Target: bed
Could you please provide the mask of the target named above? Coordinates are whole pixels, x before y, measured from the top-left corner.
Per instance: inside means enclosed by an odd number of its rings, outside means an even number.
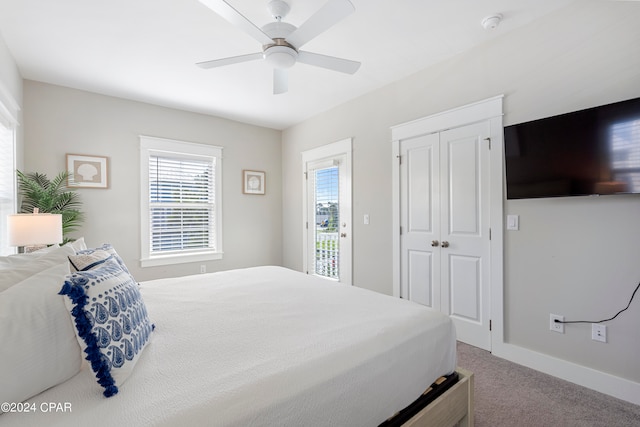
[[[128,284],[139,295],[142,306],[135,309],[149,321],[133,316],[146,334],[130,351],[133,364],[125,357],[126,374],[107,385],[95,366],[113,359],[112,373],[116,370],[115,323],[102,322],[112,336],[102,353],[87,362],[80,355],[89,354],[90,345],[82,340],[73,298],[65,293],[80,277],[98,281],[100,287],[116,276],[133,281],[114,249],[107,245],[97,249],[58,248],[28,262],[32,266],[41,258],[65,257],[73,262],[41,264],[36,273],[4,289],[0,278],[0,310],[17,312],[15,295],[22,287],[24,295],[21,304],[54,304],[59,326],[32,345],[43,346],[39,341],[48,340],[45,351],[30,351],[29,362],[3,348],[0,355],[16,366],[0,368],[0,400],[11,398],[10,389],[50,376],[52,354],[63,355],[54,370],[61,374],[38,386],[48,388],[24,390],[19,400],[1,408],[0,425],[15,426],[45,425],[60,426],[87,424],[153,426],[194,425],[239,426],[363,426],[393,425],[422,426],[473,425],[473,374],[456,367],[455,330],[449,318],[417,304],[296,272],[282,267],[266,266]],[[105,297],[115,301],[107,310],[125,310],[127,298],[110,288]],[[15,332],[1,332],[11,319],[0,311],[0,340],[20,341]],[[449,384],[426,406],[418,401],[426,390],[438,389],[439,383]],[[0,259],[0,274],[17,270],[16,266],[3,266]],[[97,327],[100,315],[94,311],[89,327]],[[96,304],[89,294],[85,311]],[[117,313],[124,320],[124,311]]]

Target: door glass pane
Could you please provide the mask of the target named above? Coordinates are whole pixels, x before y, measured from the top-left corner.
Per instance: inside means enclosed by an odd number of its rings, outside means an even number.
[[[315,261],[314,274],[338,280],[339,276],[339,181],[339,170],[338,166],[314,170],[314,191],[315,219],[314,223]]]

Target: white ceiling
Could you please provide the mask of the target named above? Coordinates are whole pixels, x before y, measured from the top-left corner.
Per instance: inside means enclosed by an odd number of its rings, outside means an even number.
[[[257,52],[261,50],[259,43],[196,0],[54,0],[0,0],[0,32],[17,63],[23,78],[222,117],[277,129],[283,129],[363,94],[403,78],[429,66],[534,21],[540,17],[569,4],[574,0],[351,0],[356,9],[354,13],[304,46],[304,50],[359,61],[363,64],[356,74],[349,75],[297,63],[290,71],[289,93],[272,95],[272,71],[263,61],[256,61],[207,70],[194,66],[196,62]],[[227,0],[258,27],[273,21],[266,8],[267,0]],[[324,0],[288,0],[292,10],[284,20],[298,26],[324,4]],[[505,15],[501,25],[493,30],[484,30],[481,25],[482,19],[497,12]]]

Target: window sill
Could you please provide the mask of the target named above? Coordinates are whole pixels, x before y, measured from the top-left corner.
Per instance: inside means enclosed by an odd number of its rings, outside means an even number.
[[[149,267],[167,265],[208,261],[223,259],[223,252],[205,252],[207,253],[187,254],[176,254],[155,256],[148,258],[141,259],[140,264],[142,268]]]

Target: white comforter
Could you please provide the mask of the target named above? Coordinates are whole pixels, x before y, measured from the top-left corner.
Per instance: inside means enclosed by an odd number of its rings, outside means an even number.
[[[278,267],[258,267],[247,269],[143,282],[141,289],[150,317],[156,326],[153,336],[131,376],[114,397],[106,398],[87,367],[72,379],[29,400],[36,412],[0,414],[0,426],[52,425],[135,426],[167,425],[258,426],[375,426],[414,400],[440,375],[451,373],[456,366],[454,327],[449,318],[417,304],[353,287],[330,282]],[[48,402],[62,404],[52,407]]]

